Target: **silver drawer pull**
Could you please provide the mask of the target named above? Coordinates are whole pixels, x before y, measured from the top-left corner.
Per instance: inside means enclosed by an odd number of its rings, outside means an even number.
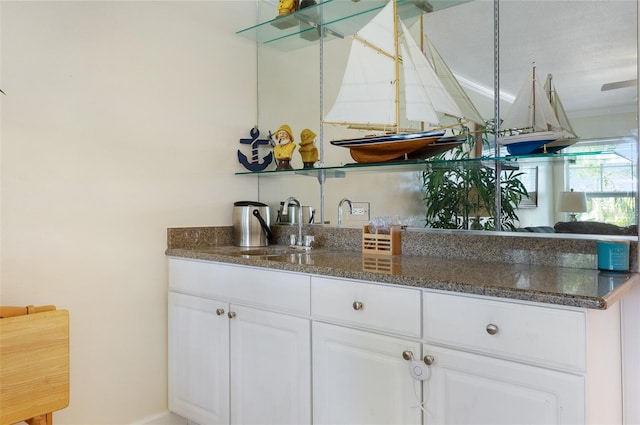
[[[232,319],[236,317],[236,312],[229,312],[228,314],[228,318],[231,319]]]
[[[220,308],[219,307],[216,311],[216,314],[220,316],[224,314],[225,313],[224,309]]]
[[[486,332],[490,335],[494,335],[498,333],[499,329],[497,325],[493,324],[488,324],[486,327]]]
[[[409,361],[409,360],[413,360],[413,355],[412,351],[408,350],[404,350],[402,354],[403,359]]]
[[[353,309],[357,311],[360,311],[364,309],[364,305],[362,302],[358,301],[354,301],[352,307],[353,305]]]

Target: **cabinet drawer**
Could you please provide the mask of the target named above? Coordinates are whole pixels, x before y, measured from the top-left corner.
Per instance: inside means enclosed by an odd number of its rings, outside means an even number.
[[[420,337],[421,333],[420,307],[421,303],[420,294],[418,290],[341,280],[324,278],[313,276],[312,281],[312,315],[314,319],[327,320],[407,336]]]
[[[512,358],[524,361],[583,371],[585,369],[586,327],[584,312],[525,305],[516,303],[487,300],[464,296],[458,296],[425,292],[423,303],[424,336],[427,341],[445,344]]]
[[[310,277],[306,275],[268,270],[257,268],[224,264],[204,261],[169,258],[169,286],[171,290],[236,303],[248,304],[254,306],[274,309],[308,316],[310,312]]]

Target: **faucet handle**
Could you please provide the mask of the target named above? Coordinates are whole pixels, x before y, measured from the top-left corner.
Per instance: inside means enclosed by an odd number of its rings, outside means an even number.
[[[304,238],[304,246],[307,247],[311,247],[312,242],[316,241],[315,240],[315,236],[311,235],[305,235]]]

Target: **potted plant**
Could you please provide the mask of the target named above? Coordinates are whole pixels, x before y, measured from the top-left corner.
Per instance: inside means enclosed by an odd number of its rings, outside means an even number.
[[[528,196],[528,192],[519,178],[523,173],[513,168],[503,169],[500,180],[501,220],[499,228],[495,222],[497,181],[493,164],[488,157],[486,162],[479,160],[475,162],[454,162],[470,159],[476,137],[469,134],[467,141],[454,149],[438,156],[434,159],[448,159],[447,163],[431,162],[427,171],[422,172],[421,179],[424,200],[426,207],[426,227],[452,229],[500,230],[506,229],[515,230],[518,219],[516,211],[523,198]],[[486,137],[481,137],[482,143],[487,144]]]

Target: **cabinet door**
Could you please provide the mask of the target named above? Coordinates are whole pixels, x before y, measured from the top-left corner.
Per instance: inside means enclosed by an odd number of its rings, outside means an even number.
[[[421,384],[410,376],[407,362],[401,355],[406,350],[412,351],[418,359],[421,347],[419,343],[337,326],[313,322],[313,424],[421,424],[421,411],[419,407],[421,396]]]
[[[169,410],[201,424],[227,424],[229,420],[229,322],[226,315],[228,309],[227,304],[207,299],[169,292],[169,331],[168,335],[169,401]]]
[[[585,419],[584,410],[585,384],[582,376],[570,374],[454,350],[430,346],[425,346],[423,352],[434,359],[431,369],[431,378],[424,382],[425,424],[486,424],[497,425],[530,424],[534,425],[551,424],[571,424],[584,423]]]
[[[231,310],[233,317],[230,321],[231,339],[231,424],[292,424],[299,425],[311,423],[311,377],[310,320],[251,308],[232,305]]]

